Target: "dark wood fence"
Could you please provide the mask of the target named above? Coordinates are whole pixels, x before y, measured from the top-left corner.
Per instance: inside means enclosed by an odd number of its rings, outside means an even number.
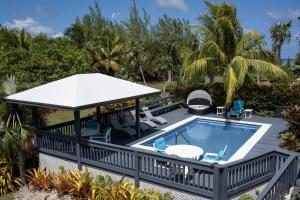
[[[140,181],[147,181],[168,187],[214,199],[226,199],[238,195],[267,181],[271,180],[266,189],[261,192],[260,199],[272,199],[286,193],[289,187],[295,183],[297,171],[297,156],[274,150],[251,159],[245,159],[235,162],[223,165],[215,165],[200,161],[190,160],[129,147],[125,147],[111,144],[90,141],[81,139],[80,144],[80,160],[81,164],[107,170],[134,178],[136,186],[139,186]],[[72,161],[78,161],[78,156],[75,150],[76,143],[73,137],[42,132],[37,134],[37,146],[39,151],[55,157],[60,157]]]

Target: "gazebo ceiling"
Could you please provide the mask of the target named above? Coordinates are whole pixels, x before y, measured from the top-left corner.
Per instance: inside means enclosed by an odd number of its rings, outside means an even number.
[[[75,75],[52,82],[21,92],[5,97],[6,102],[41,107],[57,108],[61,109],[76,110],[84,109],[131,99],[140,98],[160,93],[160,90],[156,89],[132,82],[98,73],[94,73],[90,74],[81,74]]]

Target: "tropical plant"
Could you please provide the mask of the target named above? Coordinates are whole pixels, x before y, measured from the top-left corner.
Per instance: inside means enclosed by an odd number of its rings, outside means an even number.
[[[57,192],[59,196],[61,196],[67,194],[71,191],[73,185],[72,182],[73,177],[72,177],[70,172],[65,170],[63,167],[60,167],[60,168],[59,172],[55,175],[53,180],[54,188]]]
[[[296,137],[300,138],[300,106],[299,106],[296,105],[291,108],[287,109],[283,111],[283,115],[285,119],[289,124],[289,127],[292,132],[296,135]]]
[[[20,185],[21,184],[21,180],[18,178],[14,178],[13,175],[13,168],[11,162],[10,162],[5,158],[0,158],[0,196],[6,195],[6,194],[10,192],[14,192]]]
[[[106,29],[101,36],[96,37],[95,41],[88,43],[87,47],[87,51],[89,52],[93,59],[94,65],[98,71],[103,72],[107,72],[114,71],[118,70],[121,66],[122,65],[123,47],[123,43],[120,37],[114,33],[111,29]]]
[[[28,183],[34,190],[40,190],[42,189],[48,191],[52,190],[54,188],[54,184],[53,182],[54,178],[54,174],[50,172],[45,169],[39,169],[41,168],[37,169],[28,170],[26,176]]]
[[[292,21],[291,20],[286,23],[276,23],[270,28],[271,38],[273,42],[272,47],[273,50],[279,59],[281,59],[281,51],[282,47],[285,42],[290,42],[290,41],[292,37],[290,30],[292,25]]]
[[[216,73],[224,73],[224,87],[226,94],[226,105],[230,106],[233,98],[236,93],[243,85],[247,79],[251,79],[258,74],[261,75],[272,78],[287,78],[286,73],[274,64],[276,60],[272,52],[262,49],[261,47],[264,43],[262,36],[254,31],[243,34],[242,28],[236,14],[236,10],[235,6],[225,3],[219,5],[205,1],[208,8],[208,13],[199,17],[203,25],[198,28],[204,39],[204,41],[199,50],[192,54],[185,68],[183,76],[184,80],[189,81],[209,75],[212,83]]]
[[[19,170],[19,174],[23,184],[25,182],[25,162],[26,154],[32,150],[32,131],[30,127],[26,123],[26,115],[24,110],[22,107],[15,105],[7,105],[5,110],[3,116],[1,116],[4,122],[4,134],[2,138],[2,146],[5,153],[13,157],[16,155]],[[12,77],[8,77],[6,81],[4,81],[3,85],[3,89],[6,95],[10,95],[16,93],[16,86],[15,79],[12,75]]]

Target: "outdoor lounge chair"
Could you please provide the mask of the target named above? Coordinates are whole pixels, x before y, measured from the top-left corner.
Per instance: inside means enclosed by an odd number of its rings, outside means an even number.
[[[86,123],[86,127],[84,128],[92,129],[96,129],[100,130],[100,125],[98,121],[91,119],[93,120],[88,120]]]
[[[230,111],[227,113],[227,117],[234,117],[238,119],[240,119],[243,114],[244,110],[244,102],[241,100],[236,100],[232,103],[234,104]]]
[[[156,116],[154,117],[148,108],[143,108],[143,111],[146,117],[146,119],[147,119],[156,123],[160,125],[162,125],[168,123],[168,122],[165,118],[158,116]]]
[[[203,158],[202,161],[208,162],[211,163],[217,163],[223,158],[225,153],[227,149],[227,145],[226,144],[225,148],[218,153],[217,154],[215,153],[206,153]]]
[[[135,129],[136,125],[136,123],[133,117],[129,111],[124,111],[126,112],[122,113],[122,116],[127,125]],[[143,132],[150,130],[152,127],[145,123],[141,122],[140,123],[140,130]]]
[[[163,153],[168,145],[166,145],[164,137],[162,137],[158,139],[153,142],[153,146],[157,152],[162,153]]]
[[[140,116],[140,122],[141,124],[145,124],[150,127],[152,128],[156,128],[157,126],[157,124],[152,121],[151,121],[146,118],[141,118]],[[129,112],[131,113],[130,115],[133,119],[135,123],[136,117],[135,110],[133,110]]]
[[[101,133],[98,135],[94,136],[90,136],[90,140],[98,141],[107,143],[111,143],[111,130],[113,130],[109,127],[105,129],[103,133]]]
[[[117,118],[112,118],[111,121],[112,129],[117,131],[120,132],[126,133],[128,135],[133,138],[136,134],[136,130],[131,127],[127,125],[128,126],[122,126]]]
[[[206,91],[202,90],[195,90],[188,95],[187,99],[187,103],[189,111],[189,113],[194,114],[205,114],[209,112],[210,108],[212,105],[212,99],[210,95]]]

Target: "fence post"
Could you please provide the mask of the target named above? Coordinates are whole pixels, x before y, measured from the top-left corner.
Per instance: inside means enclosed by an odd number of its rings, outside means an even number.
[[[80,170],[82,170],[81,156],[80,153],[80,141],[81,133],[80,116],[80,110],[75,110],[74,113],[74,127],[76,142],[76,153],[78,168]]]
[[[276,171],[277,167],[277,160],[276,156],[277,158],[276,152],[273,152],[271,158],[271,164],[270,169],[272,173],[272,178],[274,176],[277,170]]]
[[[225,167],[223,168],[217,165],[216,164],[214,171],[214,176],[213,195],[213,199],[218,200],[226,200],[227,198],[227,181],[228,171],[228,167]]]
[[[135,182],[135,186],[138,187],[140,186],[139,175],[140,168],[140,164],[139,155],[137,151],[135,151],[134,154],[134,161],[135,169],[134,167],[135,171],[135,178],[134,176]]]

